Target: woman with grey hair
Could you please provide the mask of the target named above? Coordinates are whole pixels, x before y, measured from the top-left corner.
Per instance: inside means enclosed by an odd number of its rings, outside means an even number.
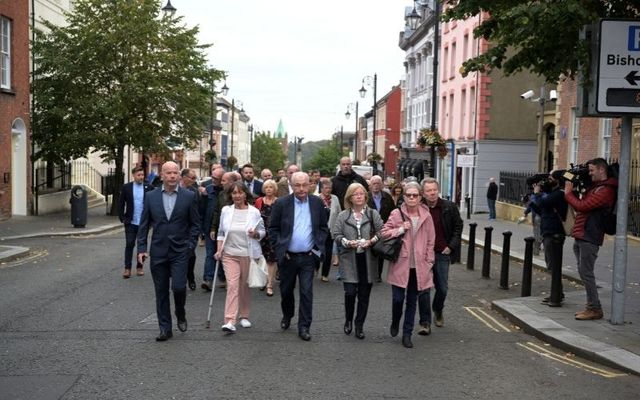
[[[340,269],[344,285],[345,317],[344,331],[348,336],[352,331],[354,319],[354,312],[357,297],[357,310],[355,318],[355,336],[359,339],[364,339],[363,327],[368,310],[369,298],[373,282],[377,277],[377,260],[371,251],[371,247],[379,238],[377,234],[383,226],[383,222],[377,211],[366,206],[368,198],[367,190],[360,183],[353,183],[348,186],[344,200],[345,209],[339,214],[331,231],[335,241],[338,245],[340,261]]]
[[[416,182],[407,182],[404,188],[404,202],[400,208],[393,210],[381,231],[382,238],[387,239],[403,235],[402,240],[402,246],[399,257],[396,262],[390,262],[386,281],[392,285],[392,318],[390,333],[393,338],[399,334],[399,325],[403,312],[403,304],[405,303],[402,344],[407,348],[413,347],[411,337],[413,329],[418,297],[420,292],[429,290],[434,285],[432,269],[435,258],[434,250],[435,240],[435,230],[429,208],[421,202],[422,198],[422,187]]]
[[[324,207],[328,217],[328,223],[329,231],[331,232],[338,215],[341,211],[339,200],[336,195],[331,194],[332,188],[332,181],[328,178],[321,178],[320,182],[321,188],[320,193],[317,195],[322,199]],[[325,245],[324,260],[322,260],[321,281],[324,282],[328,282],[328,278],[332,262],[334,246],[332,235],[330,233],[327,238]]]

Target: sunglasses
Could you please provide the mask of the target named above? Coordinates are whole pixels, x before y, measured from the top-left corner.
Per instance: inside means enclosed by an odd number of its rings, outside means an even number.
[[[412,193],[408,194],[405,194],[405,197],[410,198],[416,198],[420,197],[420,194],[417,194]]]

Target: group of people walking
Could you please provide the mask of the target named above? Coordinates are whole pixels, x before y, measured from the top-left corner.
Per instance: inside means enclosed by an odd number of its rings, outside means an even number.
[[[402,237],[402,246],[397,260],[388,262],[387,281],[392,287],[390,333],[394,337],[399,334],[402,317],[402,344],[410,349],[416,311],[419,310],[420,335],[430,335],[432,307],[436,326],[444,326],[443,312],[448,283],[448,270],[452,252],[459,251],[462,222],[456,205],[439,197],[438,181],[428,178],[421,183],[413,181],[389,193],[383,190],[381,177],[375,176],[368,181],[352,170],[350,158],[340,159],[340,170],[333,178],[322,178],[316,181],[293,165],[287,167],[286,178],[275,181],[268,175],[257,185],[251,164],[243,166],[240,174],[214,166],[211,172],[211,184],[204,187],[177,184],[181,174],[176,163],[168,162],[162,166],[162,186],[147,193],[134,186],[131,198],[123,199],[122,213],[140,214],[136,233],[130,228],[125,229],[128,249],[132,238],[138,238],[138,271],[147,255],[147,237],[149,228],[153,228],[150,252],[160,333],[158,342],[172,337],[169,288],[173,289],[178,330],[186,331],[187,325],[184,307],[187,286],[195,290],[195,279],[189,270],[200,232],[210,233],[205,238],[207,248],[202,287],[210,291],[216,262],[221,262],[227,289],[222,331],[234,333],[238,323],[244,328],[251,327],[250,315],[251,293],[246,282],[251,260],[264,255],[268,266],[266,296],[273,296],[276,273],[279,277],[282,316],[279,327],[287,331],[295,314],[295,287],[298,286],[299,301],[297,324],[298,336],[305,341],[311,340],[314,276],[320,267],[320,281],[327,282],[334,253],[338,255],[339,274],[344,288],[344,333],[365,339],[365,325],[372,285],[381,280],[384,262],[371,251],[378,241]],[[125,273],[131,258],[131,251],[125,250]],[[193,171],[185,170],[181,175],[191,179]],[[430,289],[434,287],[435,293],[432,305]],[[204,205],[198,203],[198,199],[206,199]]]

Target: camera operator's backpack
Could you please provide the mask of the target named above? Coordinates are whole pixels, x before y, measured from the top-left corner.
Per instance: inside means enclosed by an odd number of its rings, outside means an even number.
[[[617,221],[617,213],[616,215],[617,207],[617,195],[613,207],[607,209],[602,213],[603,225],[603,229],[605,234],[610,235],[615,235],[616,231]]]
[[[566,236],[571,236],[572,234],[572,230],[575,223],[575,211],[571,205],[567,204],[567,210],[566,215],[564,219],[561,217],[559,213],[558,214],[562,223],[564,230]],[[556,212],[557,214],[557,209]]]

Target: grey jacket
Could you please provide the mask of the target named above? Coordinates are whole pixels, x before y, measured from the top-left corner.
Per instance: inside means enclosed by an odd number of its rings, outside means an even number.
[[[384,224],[380,216],[376,210],[368,207],[364,207],[359,234],[352,210],[348,208],[340,212],[331,230],[332,236],[337,244],[340,263],[339,269],[344,283],[358,283],[358,278],[356,263],[356,249],[352,248],[346,248],[342,246],[342,239],[352,240],[361,239],[369,239],[374,235],[378,234]],[[367,263],[367,275],[369,283],[373,283],[374,277],[378,276],[377,270],[378,266],[377,259],[373,254],[369,247],[365,251]]]

